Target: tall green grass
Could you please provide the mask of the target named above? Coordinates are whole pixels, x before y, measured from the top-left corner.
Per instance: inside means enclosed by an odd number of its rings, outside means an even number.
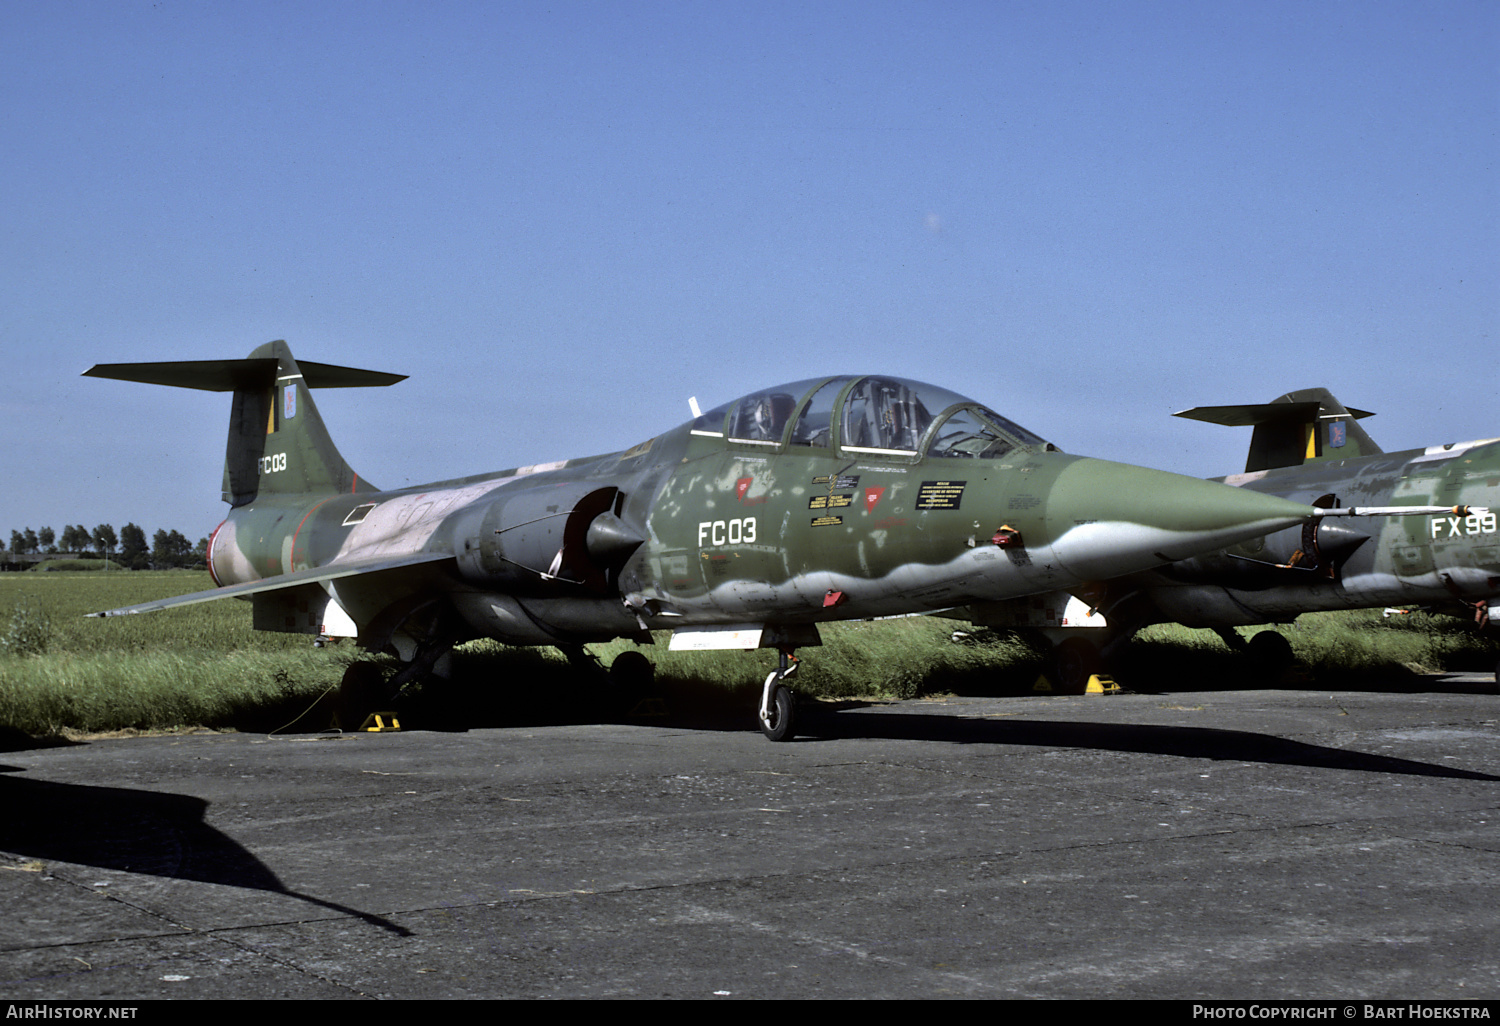
[[[87,613],[213,587],[207,573],[163,572],[0,574],[0,635],[22,610],[40,611],[50,627],[45,654],[27,655],[0,652],[0,725],[37,736],[130,729],[154,730],[193,726],[261,728],[280,715],[290,717],[339,681],[348,662],[357,655],[351,644],[316,651],[307,636],[271,634],[251,630],[249,604],[230,600],[191,606],[176,611],[99,619],[85,617]]]
[[[298,713],[339,682],[344,665],[310,649],[304,653],[236,651],[226,653],[146,652],[129,655],[60,653],[32,659],[0,656],[0,723],[36,736],[114,731],[124,729],[157,730],[199,726],[223,729],[273,729],[296,718]]]
[[[1356,611],[1305,615],[1284,631],[1300,659],[1316,677],[1348,677],[1352,675],[1410,672],[1421,673],[1472,671],[1494,671],[1500,654],[1500,624],[1482,632],[1456,618],[1419,612],[1383,617],[1378,609]]]
[[[1122,659],[1118,674],[1124,679],[1146,680],[1170,686],[1255,687],[1301,683],[1346,684],[1359,680],[1400,680],[1416,674],[1465,671],[1494,672],[1500,653],[1500,630],[1476,631],[1473,626],[1453,617],[1416,612],[1385,618],[1378,609],[1303,614],[1294,624],[1237,629],[1245,640],[1262,630],[1275,630],[1288,640],[1298,663],[1289,673],[1270,674],[1242,652],[1232,649],[1213,631],[1192,629],[1173,624],[1154,625],[1138,632]]]

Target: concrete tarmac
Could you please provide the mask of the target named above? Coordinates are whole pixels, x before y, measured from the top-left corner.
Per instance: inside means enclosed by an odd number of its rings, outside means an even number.
[[[1489,678],[1448,675],[1398,689],[1207,692],[1089,697],[957,698],[841,708],[806,716],[798,741],[772,745],[754,731],[654,723],[569,724],[318,738],[234,734],[115,739],[0,754],[0,996],[11,999],[273,998],[838,997],[1493,999],[1500,996],[1500,700]]]

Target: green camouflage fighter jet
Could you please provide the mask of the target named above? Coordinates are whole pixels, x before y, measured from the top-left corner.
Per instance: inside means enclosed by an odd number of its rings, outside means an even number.
[[[776,648],[781,658],[761,692],[759,724],[773,741],[792,737],[795,706],[787,686],[795,648],[819,644],[818,622],[926,612],[1082,587],[1300,524],[1320,512],[1308,505],[1173,474],[1069,455],[976,402],[946,390],[894,377],[827,376],[754,392],[623,451],[384,492],[353,472],[334,446],[311,399],[309,388],[392,384],[402,376],[297,361],[281,341],[259,347],[245,360],[98,365],[87,375],[233,393],[223,495],[232,509],[210,538],[209,565],[218,589],[96,614],[136,613],[231,596],[251,598],[256,629],[356,638],[367,651],[394,652],[405,665],[385,687],[387,698],[411,680],[436,671],[454,644],[483,636],[516,645],[552,645],[586,662],[585,644],[624,636],[649,644],[652,631],[672,631],[672,648]],[[617,658],[612,675],[640,679],[651,666],[634,650]],[[343,686],[352,697],[371,687],[372,663],[354,663]]]
[[[1041,626],[1058,647],[1057,674],[1071,682],[1100,668],[1141,627],[1162,621],[1215,629],[1234,648],[1247,645],[1233,627],[1293,621],[1302,612],[1393,606],[1415,606],[1465,617],[1484,628],[1500,598],[1500,536],[1495,509],[1500,505],[1500,438],[1465,442],[1385,454],[1357,422],[1372,413],[1344,407],[1327,389],[1293,391],[1268,404],[1193,408],[1175,415],[1221,425],[1254,427],[1245,473],[1216,479],[1245,490],[1324,508],[1347,507],[1356,515],[1406,514],[1351,526],[1319,520],[1096,586],[1081,598],[1065,595],[967,610],[977,620],[993,626]],[[1249,639],[1248,650],[1270,668],[1292,660],[1285,636],[1268,630]]]

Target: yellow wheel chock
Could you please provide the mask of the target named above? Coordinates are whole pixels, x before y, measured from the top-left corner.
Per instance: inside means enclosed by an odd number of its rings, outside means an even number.
[[[1121,690],[1120,686],[1109,676],[1101,674],[1093,674],[1089,678],[1084,691],[1085,694],[1118,694]],[[1039,675],[1032,687],[1032,692],[1043,692],[1050,693],[1056,690],[1047,675]]]

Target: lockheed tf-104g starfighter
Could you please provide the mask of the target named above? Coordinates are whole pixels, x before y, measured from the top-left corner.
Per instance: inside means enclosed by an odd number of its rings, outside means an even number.
[[[977,402],[944,389],[891,376],[825,376],[753,392],[619,452],[386,491],[354,472],[336,450],[311,398],[311,388],[392,384],[402,376],[295,360],[285,342],[261,345],[247,359],[98,365],[92,376],[234,393],[222,493],[232,509],[210,538],[208,563],[218,589],[109,611],[106,615],[142,612],[230,596],[251,598],[256,629],[356,638],[367,651],[396,653],[403,666],[384,687],[387,699],[410,681],[437,671],[454,644],[483,636],[516,645],[554,645],[579,659],[586,644],[625,636],[649,644],[653,631],[671,631],[673,647],[777,649],[781,658],[762,689],[758,722],[773,741],[792,737],[795,705],[787,684],[797,648],[817,644],[819,622],[929,612],[1047,592],[1070,591],[1295,526],[1326,511],[1281,498],[1178,475],[1068,454]],[[350,693],[369,687],[372,664],[357,661],[344,679]],[[639,651],[617,658],[616,675],[650,673]]]

